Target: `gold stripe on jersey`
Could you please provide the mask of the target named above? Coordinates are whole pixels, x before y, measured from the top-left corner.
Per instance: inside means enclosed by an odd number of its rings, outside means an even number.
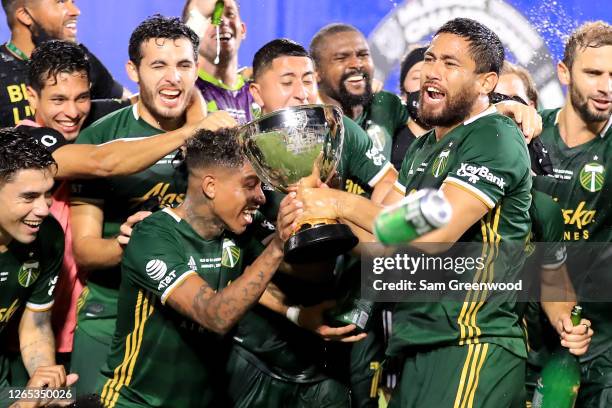
[[[108,380],[105,384],[101,395],[101,399],[105,407],[110,408],[114,407],[118,399],[121,387],[130,383],[132,377],[134,365],[139,353],[143,335],[144,327],[147,320],[153,312],[154,308],[153,306],[154,302],[152,295],[148,293],[144,294],[142,290],[139,290],[134,315],[135,320],[133,331],[126,337],[125,352],[124,359],[114,370],[113,378]]]
[[[498,233],[500,215],[501,211],[501,204],[491,211],[491,213],[495,210],[495,215],[492,228],[489,222],[489,245],[493,253],[488,257],[489,264],[482,281],[488,283],[492,283],[494,276],[495,264],[495,260],[498,256],[499,244],[501,237]],[[481,334],[481,330],[476,324],[476,316],[486,301],[489,290],[485,289],[478,292],[482,298],[476,307],[472,316],[472,326],[476,328],[475,342],[477,342]]]
[[[486,259],[484,268],[477,270],[472,283],[487,282],[492,282],[494,271],[494,261],[497,255],[497,251],[501,236],[497,233],[499,225],[499,220],[501,212],[501,204],[487,213],[481,220],[481,231],[483,239],[483,248],[481,256]],[[457,320],[460,331],[459,345],[478,343],[481,330],[477,323],[477,314],[484,304],[487,294],[487,290],[479,291],[474,291],[470,290],[467,294],[458,318]]]

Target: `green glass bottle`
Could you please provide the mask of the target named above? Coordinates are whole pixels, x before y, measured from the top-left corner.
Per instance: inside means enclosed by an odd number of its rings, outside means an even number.
[[[430,231],[445,226],[451,219],[452,209],[441,191],[432,189],[423,189],[407,196],[395,205],[383,211],[377,218],[374,225],[374,232],[378,241],[385,245],[392,245],[408,243]]]
[[[580,384],[580,364],[577,357],[571,354],[566,348],[553,354],[544,367],[538,380],[532,403],[532,408],[573,408],[576,400]],[[572,324],[575,326],[579,324],[581,319],[582,309],[580,306],[574,306],[571,315]]]
[[[224,12],[224,9],[225,5],[223,0],[217,0],[215,4],[211,20],[212,25],[218,26],[221,24],[221,20]]]

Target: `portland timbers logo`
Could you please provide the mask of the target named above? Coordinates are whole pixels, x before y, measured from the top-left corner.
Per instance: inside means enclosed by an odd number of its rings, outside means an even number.
[[[35,260],[28,260],[22,265],[18,273],[18,281],[20,285],[26,288],[32,285],[37,279],[40,273],[39,262]]]
[[[592,162],[587,164],[586,164],[580,172],[579,177],[580,183],[584,189],[590,192],[595,192],[600,191],[603,187],[604,183],[604,179],[605,173],[604,166],[599,163]]]
[[[444,171],[448,162],[450,151],[449,149],[444,149],[434,161],[432,169],[432,173],[435,177],[439,177]]]
[[[227,267],[232,268],[237,265],[240,257],[240,250],[232,240],[226,239],[223,241],[222,254],[221,265]]]

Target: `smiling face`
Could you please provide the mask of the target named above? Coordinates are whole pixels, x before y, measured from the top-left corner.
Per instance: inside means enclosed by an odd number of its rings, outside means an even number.
[[[0,236],[5,244],[13,239],[21,243],[28,244],[35,240],[41,224],[45,217],[49,216],[49,208],[51,204],[51,189],[53,185],[53,177],[51,169],[40,170],[36,169],[18,170],[9,180],[0,185],[0,208],[4,209],[0,213]]]
[[[91,105],[89,78],[85,72],[62,73],[53,78],[47,78],[40,92],[35,91],[32,87],[28,87],[29,101],[35,112],[36,121],[43,126],[50,127],[60,132],[69,141],[75,140],[78,135],[84,121],[89,113]]]
[[[356,31],[344,31],[327,36],[320,48],[317,70],[321,92],[338,101],[346,108],[364,104],[370,100],[372,93],[371,84],[374,68],[368,44],[363,35]]]
[[[72,0],[38,0],[29,3],[26,8],[31,18],[30,27],[34,34],[40,35],[39,31],[43,31],[48,36],[54,39],[59,39],[72,41],[76,41],[77,31],[77,20],[81,12]]]
[[[571,72],[561,63],[559,67],[561,82],[569,88],[570,103],[586,123],[608,121],[612,113],[612,46],[603,46],[598,48],[588,47],[583,50],[577,50],[572,67]]]
[[[258,208],[265,203],[265,197],[261,188],[261,182],[250,163],[247,161],[239,168],[218,167],[213,170],[214,186],[212,201],[215,215],[221,221],[225,228],[237,234],[241,234],[253,221],[253,215]]]
[[[155,38],[144,41],[141,45],[142,59],[137,67],[132,61],[128,62],[128,73],[131,79],[139,84],[140,92],[140,101],[145,109],[144,114],[150,114],[154,120],[158,122],[178,119],[183,115],[189,102],[194,86],[197,75],[197,69],[192,42],[185,38],[174,39]]]
[[[223,16],[220,27],[220,60],[230,59],[236,57],[242,41],[246,35],[246,27],[240,17],[239,10],[234,0],[225,0],[225,6]],[[194,0],[190,6],[197,10],[204,18],[202,30],[203,34],[201,40],[199,52],[202,57],[211,62],[214,62],[217,52],[217,38],[216,27],[211,24],[211,18],[213,13],[216,0]]]
[[[457,35],[446,33],[441,33],[434,37],[430,46],[426,52],[421,72],[421,88],[419,112],[419,117],[426,123],[432,126],[448,127],[460,123],[467,119],[479,94],[477,83],[479,75],[475,73],[476,66],[470,52],[468,41]]]
[[[275,58],[272,62],[256,79],[249,87],[256,103],[261,107],[264,113],[272,112],[287,107],[316,103],[318,98],[313,62],[309,57],[295,56],[283,56]]]

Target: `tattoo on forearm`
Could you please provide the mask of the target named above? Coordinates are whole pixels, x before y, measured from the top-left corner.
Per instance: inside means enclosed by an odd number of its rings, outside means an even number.
[[[258,299],[266,288],[269,281],[278,264],[264,255],[265,251],[251,267],[257,267],[257,272],[253,274],[246,274],[234,281],[231,285],[216,293],[206,284],[202,285],[193,299],[192,305],[199,321],[208,323],[210,329],[223,333],[227,332]]]
[[[26,312],[31,314],[31,325],[27,333],[23,336],[20,335],[20,350],[23,362],[29,374],[32,375],[37,368],[43,366],[55,365],[55,350],[54,337],[50,321],[50,311],[48,312]]]

